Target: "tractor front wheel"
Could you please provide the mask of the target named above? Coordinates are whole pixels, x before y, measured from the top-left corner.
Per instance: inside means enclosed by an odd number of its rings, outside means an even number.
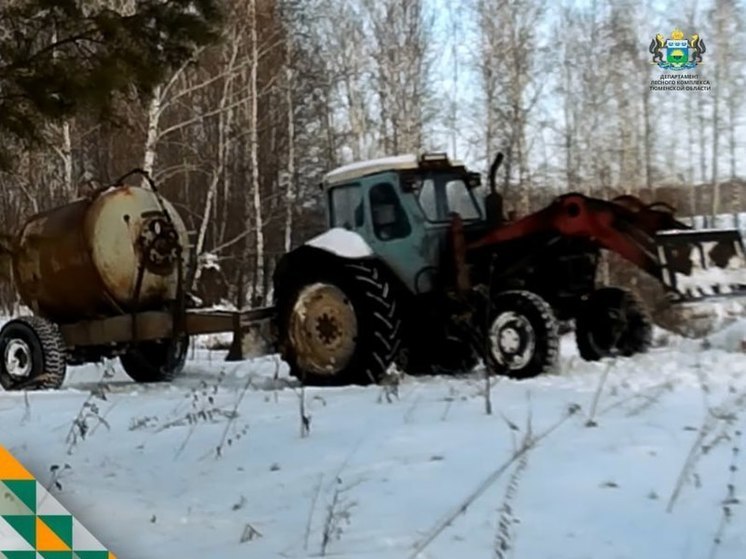
[[[394,291],[385,274],[374,262],[356,261],[352,262],[335,262],[309,269],[291,271],[277,287],[278,328],[281,354],[290,367],[290,373],[307,385],[334,386],[353,384],[365,385],[380,382],[398,351],[401,321]]]
[[[644,353],[650,348],[652,341],[652,323],[641,302],[628,290],[612,287],[597,289],[582,304],[576,319],[576,342],[581,357],[588,361],[595,361],[607,357],[624,356],[628,357],[638,353]]]
[[[512,378],[523,379],[534,377],[553,370],[557,363],[559,352],[559,339],[556,320],[549,304],[536,294],[526,291],[507,291],[496,296],[492,304],[493,311],[486,342],[487,347],[486,356],[487,364],[496,372]]]

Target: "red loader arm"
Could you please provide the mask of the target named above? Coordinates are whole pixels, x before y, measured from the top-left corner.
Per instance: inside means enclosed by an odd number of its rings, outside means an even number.
[[[674,219],[670,207],[655,209],[656,204],[648,206],[632,196],[624,196],[612,202],[587,197],[576,192],[559,197],[547,208],[514,222],[503,225],[467,247],[473,249],[488,246],[538,233],[555,232],[563,236],[587,239],[601,247],[617,253],[658,279],[662,279],[662,268],[658,258],[654,237],[659,231],[674,229],[690,229],[686,225]]]
[[[547,208],[516,221],[499,226],[482,238],[466,246],[467,250],[490,246],[540,233],[552,233],[563,236],[584,239],[600,247],[617,253],[663,283],[679,302],[725,296],[746,296],[746,250],[740,233],[737,229],[696,231],[673,217],[673,208],[661,202],[648,205],[631,196],[622,196],[610,202],[573,193],[559,197]]]

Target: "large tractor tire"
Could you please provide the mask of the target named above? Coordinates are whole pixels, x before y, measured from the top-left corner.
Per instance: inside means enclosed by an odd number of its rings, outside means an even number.
[[[593,291],[582,304],[576,319],[576,341],[579,352],[582,358],[589,361],[595,361],[607,357],[624,356],[628,357],[638,353],[644,353],[650,348],[652,341],[652,322],[640,301],[630,292],[622,288],[609,287]]]
[[[0,332],[0,383],[5,390],[26,390],[57,389],[61,387],[65,378],[67,362],[66,346],[57,325],[41,317],[31,316],[14,319],[5,324]]]
[[[334,259],[319,263],[315,266],[289,270],[276,287],[280,350],[283,358],[289,365],[291,374],[305,384],[319,386],[364,385],[380,382],[398,351],[401,326],[401,320],[395,294],[384,270],[373,261],[347,261]]]
[[[550,306],[546,301],[534,293],[526,291],[507,291],[500,294],[493,299],[491,318],[486,341],[486,361],[491,368],[498,373],[516,379],[526,379],[552,371],[556,367],[559,354],[559,340],[557,322]]]
[[[168,340],[160,342],[152,341],[139,343],[120,356],[120,362],[124,370],[135,382],[140,383],[170,382],[182,372],[189,349],[189,340],[188,335],[174,340]]]

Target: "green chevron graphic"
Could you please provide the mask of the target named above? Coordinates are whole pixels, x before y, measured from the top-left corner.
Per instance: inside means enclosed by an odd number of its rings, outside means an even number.
[[[0,559],[116,559],[115,555],[106,549],[71,515],[34,478],[6,449],[0,446]]]

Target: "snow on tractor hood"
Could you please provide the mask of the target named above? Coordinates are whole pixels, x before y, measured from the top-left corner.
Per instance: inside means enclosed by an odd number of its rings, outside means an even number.
[[[321,249],[344,258],[361,258],[373,256],[373,251],[366,241],[357,233],[341,228],[332,228],[326,232],[306,242],[306,245]]]

